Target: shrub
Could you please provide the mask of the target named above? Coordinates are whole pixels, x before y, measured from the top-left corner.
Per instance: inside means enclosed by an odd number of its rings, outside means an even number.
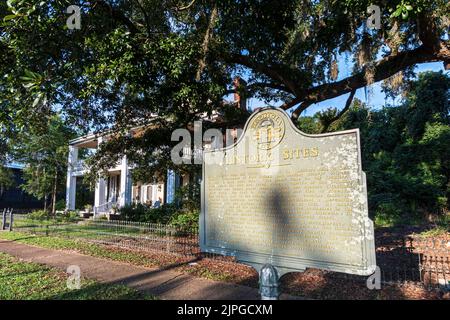
[[[79,212],[77,211],[70,211],[66,212],[60,216],[57,217],[58,219],[63,221],[66,222],[72,222],[76,221],[80,219]]]
[[[79,212],[77,211],[68,211],[61,214],[59,214],[55,216],[51,214],[44,210],[39,210],[31,212],[27,216],[27,218],[31,220],[41,221],[46,220],[52,220],[51,223],[58,222],[74,222],[78,220],[79,220]]]
[[[132,204],[119,209],[120,216],[120,220],[134,221],[138,222],[161,223],[168,223],[173,215],[177,212],[176,206],[172,204],[165,204],[158,208],[151,208],[142,204]]]
[[[180,228],[184,230],[193,230],[198,229],[199,223],[199,212],[197,211],[193,211],[189,212],[180,212],[172,217],[170,221],[170,225]]]
[[[194,182],[196,181],[191,181],[188,185],[181,187],[175,191],[175,201],[179,206],[179,207],[188,212],[196,211],[200,210],[200,200],[201,196],[200,183]]]
[[[32,220],[45,220],[50,218],[50,216],[48,212],[44,210],[37,210],[28,214],[27,217],[28,218]]]
[[[55,209],[58,211],[63,211],[65,209],[66,205],[66,203],[64,199],[61,199],[57,201],[55,205]]]
[[[375,211],[375,218],[374,222],[376,227],[393,227],[403,225],[419,225],[424,222],[424,218],[423,213],[416,209],[412,208],[408,208],[402,201],[398,201],[392,200],[393,201],[383,202],[378,204]]]
[[[140,204],[133,204],[131,205],[127,205],[119,209],[120,218],[121,220],[136,221],[141,221],[140,219],[145,216],[149,208],[144,205]]]
[[[448,213],[438,217],[435,223],[434,227],[421,233],[420,232],[420,236],[425,237],[437,237],[439,236],[448,234],[450,231],[450,213]]]
[[[395,203],[383,203],[379,205],[376,211],[375,216],[375,225],[383,227],[389,227],[397,225],[401,223],[402,219],[402,212]]]
[[[441,216],[440,216],[436,222],[437,227],[442,229],[445,230],[447,231],[445,232],[450,232],[450,213],[448,213]]]

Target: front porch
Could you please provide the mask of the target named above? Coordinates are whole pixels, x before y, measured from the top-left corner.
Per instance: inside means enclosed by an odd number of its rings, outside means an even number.
[[[170,203],[174,201],[176,187],[177,189],[180,184],[181,178],[170,169],[166,174],[159,175],[164,178],[155,179],[151,182],[132,181],[131,173],[132,171],[132,166],[125,155],[117,164],[111,166],[106,176],[99,178],[95,185],[94,199],[94,203],[86,203],[86,205],[92,206],[92,215],[97,216],[108,215],[117,213],[118,209],[127,205],[138,203],[152,207],[158,207],[166,203]],[[83,159],[84,156],[94,153],[98,147],[103,141],[103,137],[89,136],[73,140],[69,146],[66,198],[66,210],[85,209],[76,206],[77,200],[77,180],[82,179],[88,170]],[[82,149],[89,149],[88,151]]]

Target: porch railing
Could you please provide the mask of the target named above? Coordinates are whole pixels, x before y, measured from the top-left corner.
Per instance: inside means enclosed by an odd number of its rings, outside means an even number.
[[[106,213],[110,211],[115,205],[116,207],[118,203],[115,201],[112,201],[96,206],[93,208],[94,216],[95,218],[98,214],[102,213]]]

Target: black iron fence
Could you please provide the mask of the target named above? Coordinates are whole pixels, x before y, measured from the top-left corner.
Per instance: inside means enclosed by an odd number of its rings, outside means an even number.
[[[0,224],[1,222],[0,228],[1,226],[0,230],[7,230],[12,231],[13,225],[14,216],[14,212],[12,208],[4,208],[1,212],[1,219]]]
[[[74,238],[89,242],[142,251],[169,254],[188,258],[196,257],[225,260],[234,263],[234,258],[202,253],[199,247],[199,234],[197,228],[189,228],[170,225],[127,221],[85,220],[59,221],[55,219],[47,220],[30,220],[24,215],[15,215],[14,222],[14,230],[24,232],[41,235]],[[377,246],[376,251],[381,283],[403,283],[408,282],[421,283],[430,288],[438,287],[446,290],[450,290],[450,241],[449,237],[440,239],[415,237],[401,237],[376,242]],[[343,274],[331,273],[337,277],[348,277]]]
[[[125,221],[115,220],[116,221],[100,220],[86,220],[58,221],[53,219],[47,220],[30,220],[25,217],[16,217],[14,229],[16,231],[49,236],[55,236],[82,239],[94,243],[113,245],[119,247],[144,251],[161,251],[167,253],[184,256],[198,255],[200,252],[198,244],[198,228],[181,227],[170,225],[150,223]]]

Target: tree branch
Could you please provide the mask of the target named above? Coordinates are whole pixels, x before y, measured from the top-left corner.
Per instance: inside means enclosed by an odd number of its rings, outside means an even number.
[[[308,101],[304,101],[299,107],[297,107],[296,111],[295,109],[291,116],[291,119],[294,121],[298,119],[302,112],[306,110],[312,103],[313,102]]]
[[[290,101],[285,103],[278,107],[284,110],[287,110],[302,102],[302,99],[300,98],[294,98],[294,99]]]
[[[182,11],[187,10],[193,6],[195,4],[196,0],[192,0],[188,5],[180,7],[177,7],[173,10],[178,11]]]
[[[93,2],[92,8],[98,6],[107,11],[110,13],[113,19],[118,21],[125,25],[132,34],[140,33],[139,32],[139,28],[121,11],[114,8],[108,3],[107,2],[102,0],[98,0],[98,1]]]
[[[418,16],[417,22],[417,28],[418,36],[423,45],[435,52],[439,60],[443,61],[444,67],[447,71],[450,64],[450,40],[445,41],[441,39],[435,19],[430,19],[428,14],[423,13]]]
[[[274,83],[272,82],[256,82],[250,84],[246,86],[246,91],[250,91],[254,90],[258,88],[269,88],[286,92],[291,93],[289,89],[283,85]],[[224,95],[226,95],[237,92],[235,88],[225,90]]]
[[[290,93],[292,94],[291,90],[290,89],[283,85],[271,82],[256,82],[247,86],[248,91],[249,90],[253,90],[251,89],[260,87],[265,88],[269,88],[278,90]]]
[[[240,64],[248,67],[269,77],[277,82],[283,83],[289,91],[285,91],[296,96],[294,99],[281,105],[280,108],[287,110],[302,102],[308,102],[303,104],[294,113],[299,114],[312,104],[337,97],[363,87],[369,84],[366,78],[366,67],[358,73],[339,81],[320,85],[307,89],[300,89],[300,85],[296,86],[287,76],[280,71],[280,67],[276,67],[252,61],[248,56],[235,54],[224,55],[224,60],[228,62]],[[424,46],[421,46],[415,49],[397,53],[379,60],[372,66],[374,75],[373,82],[377,82],[385,79],[410,66],[421,63],[443,60],[446,56],[446,51],[442,49],[437,53]]]
[[[144,20],[145,22],[148,35],[150,36],[151,32],[150,24],[150,20],[148,15],[145,9],[141,3],[140,0],[135,0],[135,1],[137,4],[144,17]]]
[[[355,89],[353,90],[352,90],[349,96],[343,109],[325,125],[323,129],[322,128],[322,133],[327,132],[328,128],[336,121],[342,117],[349,108],[350,107],[353,100],[355,94],[357,90]]]
[[[410,66],[421,63],[437,61],[439,60],[434,52],[430,52],[426,47],[422,46],[416,49],[402,52],[395,55],[386,57],[380,60],[373,65],[373,82],[377,82],[385,79]],[[320,85],[304,91],[303,94],[304,100],[313,101],[314,103],[330,99],[363,87],[369,84],[365,76],[367,67],[360,72],[343,80],[332,83]]]
[[[373,65],[373,82],[377,82],[387,78],[410,66],[421,63],[443,60],[447,57],[450,58],[445,50],[442,50],[438,53],[434,52],[425,46],[421,46],[415,49],[401,52],[381,59]],[[289,102],[283,104],[279,107],[286,110],[302,102],[309,102],[308,106],[312,104],[337,97],[363,87],[369,84],[366,78],[366,67],[358,73],[344,79],[336,82],[319,85],[296,93],[296,98]],[[299,110],[294,111],[302,113],[304,110],[303,103]]]
[[[297,87],[290,77],[286,73],[281,70],[283,68],[275,63],[264,64],[253,61],[249,56],[233,53],[226,53],[222,52],[218,54],[220,54],[225,62],[239,64],[261,73],[276,81],[284,84],[291,92],[295,92]]]

